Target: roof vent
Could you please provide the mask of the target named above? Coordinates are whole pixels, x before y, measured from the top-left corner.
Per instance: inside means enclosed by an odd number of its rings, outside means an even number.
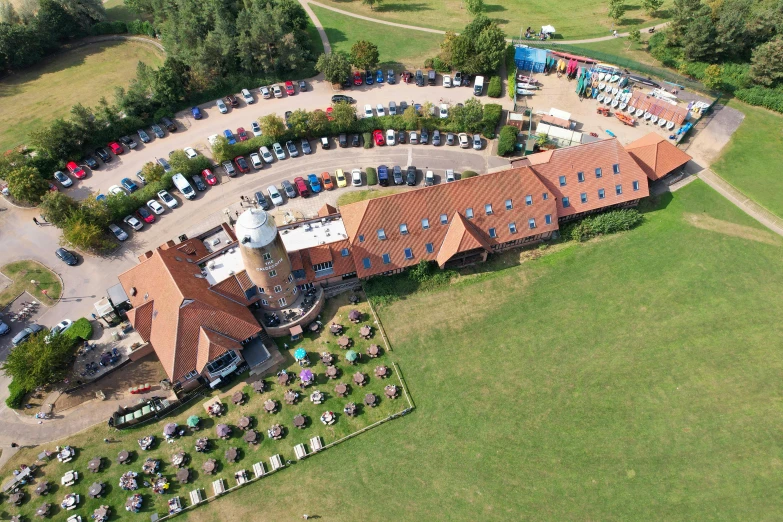
[[[230,272],[229,270],[229,274],[230,276],[235,274],[235,273],[232,269]]]
[[[250,242],[251,241],[251,237],[246,235],[246,236],[243,237],[241,241],[242,244],[246,244]]]
[[[206,277],[203,275],[204,274],[198,273],[193,275],[197,278],[201,278],[202,279]]]
[[[145,301],[148,299],[149,295],[148,293],[145,293],[143,297]]]
[[[215,266],[215,262],[213,261],[209,261],[207,265],[208,268],[210,269],[214,269]]]
[[[130,291],[130,295],[133,296],[135,296],[137,293],[137,291],[135,287],[131,287]]]
[[[175,256],[175,260],[176,260],[180,262],[182,261],[182,258],[178,256]]]
[[[189,263],[193,263],[193,260],[191,258],[187,258],[186,261]]]

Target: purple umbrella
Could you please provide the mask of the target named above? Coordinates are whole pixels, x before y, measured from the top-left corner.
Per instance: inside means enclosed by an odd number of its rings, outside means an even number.
[[[305,369],[300,372],[300,379],[305,382],[312,380],[314,376],[311,370],[309,369]]]
[[[357,310],[354,309],[349,312],[349,320],[353,321],[357,321],[361,319],[361,313]]]
[[[218,437],[224,437],[229,435],[230,431],[230,429],[228,425],[224,424],[218,424],[216,429]]]
[[[172,436],[176,433],[177,425],[176,423],[169,423],[165,425],[164,430],[164,435],[167,436]]]

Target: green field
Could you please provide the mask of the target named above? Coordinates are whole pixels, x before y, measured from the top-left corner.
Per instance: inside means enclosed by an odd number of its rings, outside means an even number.
[[[0,82],[0,104],[7,109],[0,112],[0,150],[5,150],[23,143],[30,131],[38,128],[55,118],[68,115],[72,105],[78,103],[93,106],[104,96],[111,101],[116,86],[126,86],[136,75],[136,64],[140,61],[156,66],[162,63],[162,53],[153,46],[136,42],[107,42],[79,48],[65,53],[45,62],[41,65],[4,78]]]
[[[53,304],[60,298],[62,290],[62,283],[59,277],[47,267],[35,261],[27,260],[7,264],[0,268],[0,272],[13,282],[0,292],[0,308],[4,308],[8,305],[20,294],[25,291],[33,295],[42,303],[47,306]],[[41,292],[46,289],[46,294]],[[36,281],[35,285],[30,282]]]
[[[371,22],[360,20],[336,13],[330,10],[311,5],[313,10],[326,31],[328,39],[334,51],[342,51],[349,53],[352,45],[359,40],[368,40],[373,42],[379,50],[381,64],[398,65],[410,67],[421,67],[426,59],[433,57],[439,52],[439,45],[444,37],[440,35],[411,30],[405,30]]]
[[[131,21],[143,18],[125,6],[124,0],[106,0],[103,5],[106,11],[107,19],[110,21]]]
[[[664,67],[646,51],[647,34],[644,34],[642,43],[636,44],[631,42],[626,38],[615,38],[598,42],[579,44],[580,48],[590,49],[599,52],[611,54],[625,59],[632,60],[648,65],[659,67]]]
[[[544,25],[553,25],[557,31],[558,38],[569,40],[605,36],[611,33],[612,22],[608,17],[608,0],[589,2],[578,0],[565,0],[554,4],[547,0],[532,0],[525,2],[514,0],[485,1],[485,14],[496,21],[509,37],[517,37],[529,26],[537,32]],[[421,0],[414,2],[385,2],[373,9],[357,0],[318,0],[323,4],[343,10],[370,17],[403,24],[443,30],[461,31],[473,17],[465,9],[463,0]],[[641,2],[627,3],[628,11],[617,27],[621,32],[638,25],[646,27],[663,21],[668,15],[667,8],[671,7],[673,0],[666,0],[658,16],[652,19],[641,9]],[[323,21],[319,10],[316,15]],[[397,29],[388,29],[396,33]]]

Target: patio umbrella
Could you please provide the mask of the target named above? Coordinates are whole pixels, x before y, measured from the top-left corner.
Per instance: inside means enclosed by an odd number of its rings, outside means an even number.
[[[357,358],[357,354],[356,352],[352,350],[348,350],[345,355],[346,360],[347,360],[351,362],[355,361]]]
[[[361,317],[361,313],[357,310],[351,310],[349,313],[349,320],[354,321],[359,320]]]
[[[303,381],[308,381],[312,380],[314,376],[313,375],[312,371],[309,369],[305,369],[300,372],[300,379]]]
[[[544,25],[546,26],[542,26],[542,33],[554,34],[556,32],[555,28],[551,25]]]
[[[198,426],[200,419],[197,415],[191,415],[187,420],[187,425],[192,428]]]
[[[171,436],[175,434],[176,433],[177,425],[176,423],[169,423],[165,425],[163,432],[165,436]]]
[[[302,348],[299,348],[294,352],[294,356],[296,360],[300,360],[305,359],[307,355],[306,350]]]
[[[230,431],[230,428],[225,424],[219,424],[217,427],[217,434],[219,437],[223,437],[228,435]]]

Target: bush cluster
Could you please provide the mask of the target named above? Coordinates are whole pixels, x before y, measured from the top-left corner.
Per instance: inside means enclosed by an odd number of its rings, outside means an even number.
[[[477,176],[478,174],[477,172],[470,170],[465,170],[467,171],[463,171],[460,175],[460,179],[465,179]]]
[[[515,96],[516,78],[516,70],[515,53],[516,49],[513,44],[509,44],[506,49],[506,54],[505,61],[507,76],[507,85],[508,95],[513,101]]]
[[[582,242],[598,236],[610,234],[622,231],[626,231],[636,227],[643,221],[643,216],[635,209],[620,209],[586,217],[579,221],[568,226],[564,232],[563,236],[567,238]]]
[[[74,340],[74,342],[79,341],[83,341],[91,339],[93,332],[93,328],[91,322],[85,318],[80,318],[72,324],[72,326],[62,334]]]
[[[500,98],[502,95],[502,83],[498,75],[494,75],[490,78],[487,89],[487,93],[488,97],[495,98]]]
[[[126,22],[124,21],[100,22],[90,27],[90,34],[94,36],[110,34],[122,34],[145,35],[154,37],[156,33],[154,27],[149,21],[135,20]]]
[[[759,86],[755,86],[750,88],[737,89],[733,94],[740,100],[749,104],[759,106],[781,113],[783,113],[783,90],[779,89],[772,89]]]
[[[514,152],[515,147],[517,140],[518,129],[515,126],[507,125],[500,130],[497,153],[501,156],[505,156]]]
[[[404,272],[390,276],[375,276],[365,282],[365,290],[372,303],[377,306],[389,304],[404,296],[414,292],[432,290],[449,283],[458,274],[454,270],[442,270],[437,267],[437,263],[422,260],[417,265],[410,267]]]
[[[17,380],[13,379],[8,387],[9,395],[5,402],[8,407],[14,409],[21,408],[25,397],[29,390],[26,389],[19,385]]]
[[[365,170],[368,187],[369,186],[378,185],[378,178],[376,169],[373,167],[366,167]]]

